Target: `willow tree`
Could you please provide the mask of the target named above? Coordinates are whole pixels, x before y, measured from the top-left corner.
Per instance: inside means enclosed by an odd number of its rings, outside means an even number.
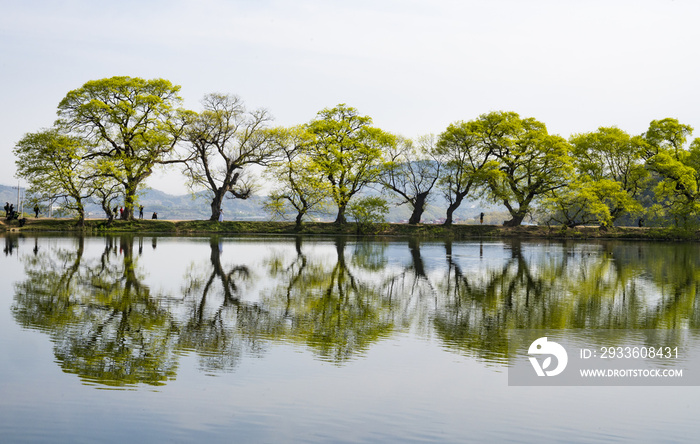
[[[394,136],[378,128],[372,126],[372,119],[368,116],[360,116],[355,108],[340,104],[331,109],[324,109],[317,114],[317,118],[304,126],[310,137],[305,146],[313,167],[326,179],[329,186],[331,197],[338,209],[335,224],[346,224],[345,212],[350,199],[367,185],[377,181],[382,171],[384,162],[383,152],[396,144]]]
[[[85,157],[99,162],[99,172],[117,181],[123,186],[125,218],[132,219],[138,190],[151,174],[156,165],[171,162],[169,156],[178,140],[182,128],[176,107],[180,104],[179,87],[164,79],[146,79],[118,76],[86,82],[82,87],[68,93],[58,106],[58,116],[57,125],[65,131],[82,137],[90,142],[90,149]]]
[[[505,226],[519,226],[527,214],[531,211],[533,203],[543,198],[558,189],[565,187],[573,173],[573,168],[569,144],[563,137],[548,134],[545,124],[532,118],[522,118],[515,112],[495,112],[488,115],[494,124],[487,135],[487,142],[491,147],[497,166],[489,171],[487,178],[488,185],[487,196],[493,201],[505,205],[512,218],[504,222]]]
[[[598,190],[598,194],[602,203],[609,207],[609,224],[625,213],[636,213],[642,211],[642,207],[636,199],[644,189],[649,177],[649,173],[644,164],[644,158],[647,145],[641,137],[632,137],[624,131],[614,127],[601,127],[595,132],[573,135],[569,140],[571,146],[575,166],[578,174],[577,181],[581,183],[584,189]]]
[[[414,225],[419,223],[428,201],[429,196],[440,177],[442,163],[440,158],[435,154],[434,147],[435,143],[432,135],[418,137],[417,144],[409,139],[400,138],[395,146],[390,148],[385,155],[387,161],[379,180],[383,186],[397,194],[402,200],[401,204],[406,203],[411,207],[412,211],[408,223]]]
[[[279,130],[280,149],[281,157],[266,170],[266,174],[276,185],[271,191],[265,204],[265,210],[276,216],[284,218],[291,213],[295,213],[295,224],[297,230],[301,229],[303,219],[312,213],[325,212],[329,194],[327,183],[317,169],[313,165],[303,148],[308,136],[302,127]]]
[[[41,201],[60,201],[63,208],[75,213],[78,217],[78,224],[82,226],[85,216],[85,202],[94,192],[95,178],[93,170],[84,156],[88,149],[88,144],[80,138],[63,134],[54,128],[33,133],[26,134],[15,146],[13,150],[16,158],[17,175],[27,181],[29,186],[29,193]]]
[[[647,145],[647,152],[648,156],[646,165],[655,175],[658,182],[653,190],[661,213],[669,214],[677,225],[695,221],[700,213],[700,139],[694,139],[688,148],[686,144],[693,131],[691,126],[679,123],[677,119],[668,118],[651,122],[649,128],[642,136]]]
[[[665,153],[677,158],[683,150],[688,139],[692,135],[693,129],[690,125],[682,124],[675,118],[665,118],[660,120],[652,120],[647,131],[643,133],[642,137],[647,144],[647,153],[646,157],[649,158],[660,153]]]
[[[500,131],[498,119],[492,114],[481,116],[473,121],[452,123],[439,137],[433,153],[443,162],[443,170],[439,183],[440,188],[448,204],[446,215],[445,226],[453,224],[453,214],[461,204],[465,198],[471,196],[475,197],[482,188],[486,181],[486,175],[494,166],[494,148],[489,139]]]
[[[188,157],[184,172],[189,179],[191,188],[205,187],[211,194],[211,220],[218,220],[223,200],[227,196],[232,198],[247,199],[253,191],[253,183],[249,176],[251,167],[255,165],[265,166],[276,159],[279,152],[279,141],[278,132],[267,128],[272,118],[266,109],[248,111],[240,98],[234,95],[216,94],[207,94],[202,100],[204,110],[191,116],[184,132]]]

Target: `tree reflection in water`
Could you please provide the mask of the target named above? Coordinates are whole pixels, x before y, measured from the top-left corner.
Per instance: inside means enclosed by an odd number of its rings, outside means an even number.
[[[26,279],[17,285],[13,311],[16,318],[22,325],[47,331],[52,337],[56,357],[64,371],[79,374],[85,381],[117,386],[141,383],[157,385],[175,377],[177,362],[172,352],[177,335],[168,312],[160,306],[158,298],[151,295],[149,288],[141,283],[142,278],[133,255],[133,237],[127,236],[117,239],[107,237],[104,250],[97,261],[90,262],[84,258],[84,238],[78,238],[73,248],[60,247],[45,249],[34,256],[24,256]]]
[[[85,255],[85,240],[77,238],[72,245],[34,243],[33,254],[24,255],[25,279],[17,284],[13,312],[19,324],[47,332],[52,339],[57,360],[65,371],[75,373],[88,382],[108,385],[161,384],[175,377],[179,355],[193,351],[199,356],[202,370],[213,372],[232,371],[246,354],[263,355],[272,342],[288,342],[309,348],[317,357],[340,365],[365,353],[375,343],[400,331],[438,339],[450,350],[492,363],[508,361],[508,329],[652,329],[699,328],[697,294],[700,269],[700,252],[696,244],[641,243],[459,242],[430,243],[428,262],[418,239],[392,243],[355,241],[344,237],[329,241],[285,240],[258,244],[269,252],[261,263],[233,253],[233,264],[222,261],[222,248],[235,249],[245,241],[210,237],[208,259],[195,258],[176,294],[153,293],[146,283],[146,274],[138,259],[152,253],[139,237],[136,249],[133,236],[106,239],[101,255]],[[16,245],[16,239],[6,240],[6,245]],[[281,252],[269,246],[287,247]]]
[[[226,266],[222,264],[221,255],[223,248],[222,239],[213,236],[209,242],[210,254],[208,268],[201,272],[189,273],[183,288],[182,303],[186,308],[185,320],[180,323],[180,347],[186,350],[194,350],[200,355],[202,368],[208,371],[230,371],[236,366],[244,351],[262,354],[266,344],[263,338],[270,336],[275,330],[279,329],[279,321],[257,304],[245,301],[246,285],[255,279],[249,266],[245,265]]]
[[[389,334],[393,328],[392,305],[390,299],[383,297],[380,282],[367,278],[363,272],[381,270],[385,258],[380,244],[356,244],[351,256],[352,267],[347,261],[347,238],[337,238],[334,242],[335,255],[331,260],[327,257],[311,259],[302,251],[302,240],[298,236],[295,243],[296,256],[285,264],[283,258],[273,256],[268,262],[269,275],[281,281],[280,285],[265,302],[286,321],[286,328],[279,332],[284,340],[306,344],[322,359],[340,363],[366,351],[372,343]]]

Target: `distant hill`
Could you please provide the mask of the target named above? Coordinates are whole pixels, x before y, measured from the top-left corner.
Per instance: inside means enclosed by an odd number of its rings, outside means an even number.
[[[201,192],[194,195],[173,195],[157,190],[149,189],[142,192],[138,202],[144,206],[144,218],[150,218],[153,212],[158,212],[158,219],[175,220],[201,220],[208,219],[211,213],[210,202],[206,192]],[[270,215],[263,210],[264,196],[253,196],[246,200],[236,199],[225,199],[223,209],[226,220],[270,220]],[[465,201],[455,213],[456,222],[475,222],[482,211],[493,217],[497,217],[501,220],[488,223],[500,223],[503,219],[501,209],[487,206],[475,201]],[[423,215],[423,223],[438,223],[445,217],[446,203],[440,195],[435,194]],[[390,222],[406,222],[410,216],[410,208],[406,205],[397,206],[390,204],[390,212],[386,219]],[[17,206],[17,189],[10,186],[0,185],[0,207],[7,201]],[[88,217],[93,218],[105,217],[104,213],[100,206],[91,204],[86,207]],[[335,214],[329,214],[321,220],[334,220]],[[42,208],[42,214],[46,214],[46,210]]]

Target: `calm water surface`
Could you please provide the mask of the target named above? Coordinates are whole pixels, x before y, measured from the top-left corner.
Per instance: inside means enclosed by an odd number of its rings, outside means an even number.
[[[621,243],[358,241],[352,238],[310,238],[28,237],[3,237],[4,254],[0,255],[0,442],[514,442],[695,442],[700,434],[700,387],[508,387],[508,329],[700,329],[698,286],[700,274],[700,248],[697,244]]]

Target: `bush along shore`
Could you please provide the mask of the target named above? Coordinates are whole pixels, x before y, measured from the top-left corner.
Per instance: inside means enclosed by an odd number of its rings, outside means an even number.
[[[342,225],[320,222],[306,222],[298,230],[293,222],[261,221],[228,221],[220,222],[205,220],[178,221],[156,220],[136,220],[132,221],[116,220],[109,225],[105,219],[86,220],[82,226],[78,225],[75,219],[27,219],[21,227],[18,221],[1,220],[0,225],[0,232],[21,233],[111,234],[124,233],[179,235],[221,234],[226,235],[252,234],[269,235],[332,235],[393,236],[431,238],[467,239],[480,238],[538,238],[561,239],[612,239],[696,241],[700,240],[700,231],[695,229],[644,227],[613,227],[606,230],[588,226],[571,228],[539,226],[525,226],[507,227],[495,225],[454,225],[450,226],[422,224],[414,225],[381,223],[359,226],[353,222]]]

